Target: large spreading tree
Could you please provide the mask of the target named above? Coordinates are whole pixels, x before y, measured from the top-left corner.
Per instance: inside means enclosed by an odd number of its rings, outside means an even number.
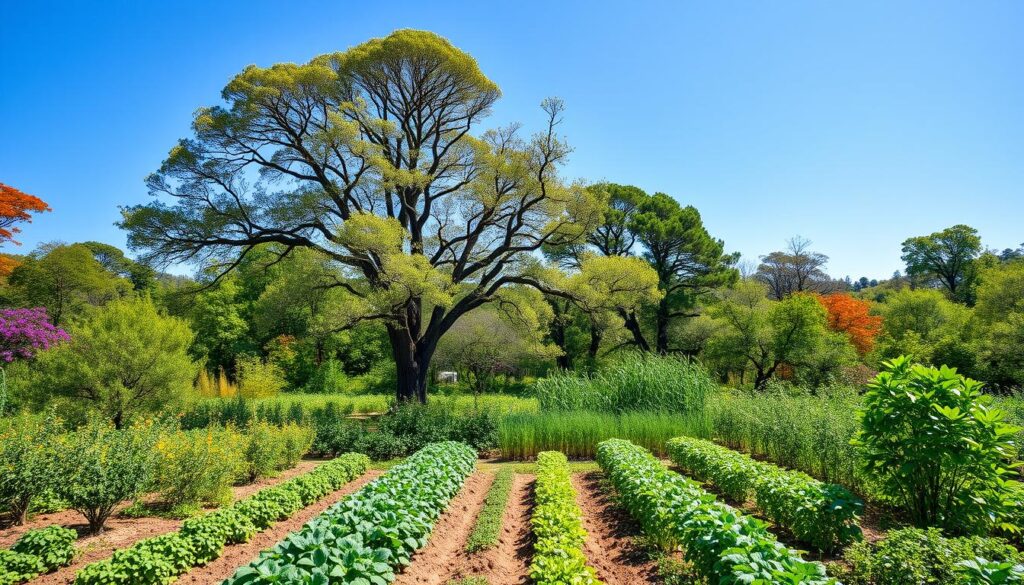
[[[200,263],[225,275],[261,244],[274,243],[279,257],[306,248],[327,256],[338,269],[332,284],[348,293],[338,329],[375,318],[385,323],[397,368],[397,397],[426,401],[428,367],[441,337],[466,313],[501,298],[511,284],[548,288],[533,252],[544,246],[575,242],[601,221],[601,203],[583,187],[562,181],[556,172],[570,150],[555,132],[564,106],[557,100],[545,100],[546,126],[531,139],[522,139],[516,126],[474,134],[500,95],[498,87],[481,72],[475,60],[434,33],[402,30],[340,52],[320,56],[307,63],[248,67],[228,84],[223,93],[224,105],[200,109],[193,123],[194,137],[180,141],[158,171],[146,181],[157,201],[125,209],[122,225],[129,233],[129,243],[146,261]]]

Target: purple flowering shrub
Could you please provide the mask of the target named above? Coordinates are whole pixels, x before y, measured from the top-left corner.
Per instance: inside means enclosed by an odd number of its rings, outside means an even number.
[[[57,343],[70,340],[68,333],[50,323],[45,307],[37,308],[7,309],[0,310],[0,362],[9,363],[19,359],[32,359],[37,351],[44,350]]]

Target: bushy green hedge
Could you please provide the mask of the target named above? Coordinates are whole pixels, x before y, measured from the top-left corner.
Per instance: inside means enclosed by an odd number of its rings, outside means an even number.
[[[77,538],[77,532],[55,525],[43,528],[31,530],[22,535],[8,550],[0,550],[0,585],[17,585],[40,575],[70,564],[75,554],[74,542]]]
[[[224,585],[239,585],[285,583],[371,583],[379,585],[394,580],[394,569],[408,564],[413,553],[426,543],[435,521],[461,487],[475,466],[476,452],[465,444],[451,442],[428,444],[404,462],[390,469],[386,474],[326,511],[297,532],[293,533],[226,580]]]
[[[1024,582],[1024,567],[1020,553],[1001,539],[977,537],[946,538],[938,529],[906,528],[890,532],[885,539],[876,543],[861,542],[847,549],[844,557],[849,566],[842,578],[847,585],[903,585],[912,583],[954,585],[976,585]]]
[[[364,472],[369,464],[368,458],[360,454],[347,454],[323,464],[304,475],[260,491],[252,496],[233,505],[186,521],[179,531],[143,540],[129,548],[116,551],[111,558],[89,564],[78,572],[75,585],[155,585],[168,583],[194,566],[207,563],[219,557],[225,545],[245,542],[258,531],[266,528],[275,521],[286,519],[303,507],[311,504],[339,488]]]
[[[784,470],[774,465],[756,461],[745,455],[705,440],[679,436],[667,442],[667,450],[672,461],[690,475],[701,481],[710,481],[728,497],[736,502],[745,502],[753,496],[759,509],[773,522],[790,530],[797,538],[821,551],[833,551],[862,538],[858,515],[863,511],[863,502],[841,486],[821,482],[801,472]]]
[[[623,503],[651,541],[669,551],[682,545],[687,559],[699,575],[710,582],[725,585],[744,583],[823,585],[836,583],[835,579],[828,577],[822,564],[803,560],[797,552],[787,548],[768,532],[764,523],[745,515],[718,501],[693,482],[668,470],[646,450],[627,441],[612,438],[598,445],[597,461],[609,477]]]
[[[571,484],[568,462],[563,453],[549,451],[538,454],[535,499],[536,504],[531,519],[531,524],[536,541],[529,575],[537,585],[559,585],[569,583],[576,585],[600,585],[593,568],[589,567],[583,549],[587,534],[582,525],[581,513],[575,501],[576,494]]]

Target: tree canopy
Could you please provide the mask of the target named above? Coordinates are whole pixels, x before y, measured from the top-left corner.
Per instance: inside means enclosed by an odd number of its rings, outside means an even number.
[[[970,302],[970,288],[975,276],[974,261],[982,252],[982,245],[976,229],[966,225],[959,224],[929,235],[909,238],[903,242],[901,258],[906,264],[908,276],[921,278],[929,282],[935,282],[955,300]]]
[[[439,338],[464,314],[494,300],[507,285],[540,285],[531,272],[536,263],[530,253],[545,245],[575,242],[602,219],[599,201],[580,185],[565,183],[556,172],[570,150],[556,132],[564,107],[558,99],[544,101],[545,127],[531,139],[522,138],[517,125],[472,135],[501,93],[471,57],[433,33],[403,29],[343,51],[319,56],[304,65],[247,66],[222,92],[226,105],[199,109],[193,123],[193,137],[178,142],[159,170],[146,181],[152,194],[166,198],[124,210],[123,227],[129,231],[129,244],[148,260],[160,262],[204,262],[222,273],[232,270],[259,244],[276,243],[281,258],[300,248],[311,248],[329,257],[338,269],[335,285],[349,293],[349,318],[338,327],[372,318],[385,322],[398,370],[398,397],[426,399],[426,372]]]

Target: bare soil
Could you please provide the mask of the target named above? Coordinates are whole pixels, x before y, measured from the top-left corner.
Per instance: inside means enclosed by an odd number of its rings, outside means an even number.
[[[465,547],[485,500],[488,491],[496,474],[476,471],[467,480],[462,488],[436,522],[427,544],[413,555],[411,563],[395,580],[395,585],[444,585],[465,564],[466,558]]]
[[[603,475],[599,471],[572,475],[572,484],[577,493],[576,501],[583,514],[583,525],[588,534],[584,549],[589,563],[595,570],[599,579],[608,585],[629,585],[639,583],[658,583],[656,563],[636,541],[635,537],[640,533],[639,528],[626,512],[614,503],[602,481]]]
[[[51,585],[72,583],[78,569],[89,563],[107,558],[117,550],[129,547],[140,540],[177,530],[182,521],[155,517],[137,518],[119,518],[115,516],[108,521],[106,530],[99,535],[80,538],[75,544],[79,552],[72,564],[53,573],[41,576],[31,581],[33,585]],[[249,543],[227,547],[222,557],[210,565],[221,561],[236,549],[247,547],[257,542],[264,543],[264,535],[271,533],[278,534],[282,529],[284,534],[299,527],[335,502],[363,485],[380,473],[371,470],[314,505],[300,511],[289,520],[276,524],[269,529],[255,535]],[[313,468],[319,461],[303,461],[297,467],[283,472],[280,476],[236,488],[236,500],[239,492],[249,495],[261,488],[287,480]],[[59,513],[44,515],[52,518],[45,525],[57,523],[54,518],[67,514],[73,514],[71,523],[62,525],[81,531],[85,528],[81,515],[73,511],[64,511]],[[209,582],[217,583],[231,574],[236,567],[245,563],[235,560],[230,562],[230,570],[227,574]],[[279,537],[256,549],[252,556],[277,541]]]

